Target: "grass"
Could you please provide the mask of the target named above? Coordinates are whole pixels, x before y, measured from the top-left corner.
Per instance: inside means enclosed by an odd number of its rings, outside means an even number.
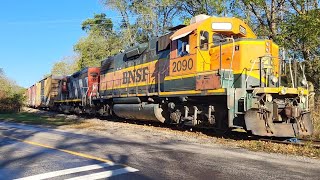
[[[315,148],[312,146],[312,142],[311,142],[305,146],[299,146],[288,144],[280,144],[272,142],[261,141],[257,140],[250,140],[252,141],[247,140],[227,141],[223,139],[218,139],[218,141],[222,144],[230,145],[231,146],[235,146],[251,150],[252,151],[257,151],[273,153],[277,153],[290,155],[303,156],[320,159],[320,149]]]
[[[50,116],[50,115],[27,112],[21,112],[19,113],[6,113],[0,114],[0,119],[9,122],[13,122],[29,124],[48,125],[56,126],[60,126],[73,124],[77,122],[76,120],[72,120],[68,119],[65,117]]]

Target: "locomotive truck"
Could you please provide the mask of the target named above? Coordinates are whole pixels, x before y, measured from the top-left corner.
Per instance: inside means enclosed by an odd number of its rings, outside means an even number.
[[[291,87],[282,83],[283,78],[283,60],[279,56],[279,46],[269,39],[259,39],[246,23],[237,18],[221,17],[213,17],[205,15],[200,15],[192,18],[189,26],[180,25],[170,29],[170,33],[152,39],[148,42],[134,46],[123,51],[102,61],[100,67],[88,67],[69,76],[61,78],[57,89],[52,92],[54,100],[47,106],[53,109],[71,113],[80,113],[97,114],[101,116],[117,116],[123,118],[202,127],[225,130],[239,128],[258,136],[292,137],[299,135],[311,135],[313,131],[308,102],[308,87],[304,77],[299,86]],[[32,96],[40,93],[28,93]]]

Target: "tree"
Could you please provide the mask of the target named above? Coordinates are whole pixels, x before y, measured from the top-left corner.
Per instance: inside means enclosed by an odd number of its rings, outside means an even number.
[[[106,18],[106,15],[103,13],[99,14],[95,14],[94,17],[95,18],[90,18],[86,20],[82,23],[82,30],[86,31],[88,33],[92,33],[106,37],[112,32],[113,28],[113,24],[111,19],[110,18]]]
[[[131,1],[125,0],[103,0],[103,4],[108,7],[119,12],[121,14],[122,20],[121,28],[122,30],[122,34],[121,36],[122,38],[128,40],[123,42],[126,44],[124,45],[128,47],[133,45],[136,41],[135,40],[135,35],[133,26],[131,26],[129,18],[131,10],[130,7]]]
[[[236,0],[232,3],[233,5],[232,10],[236,15],[248,20],[258,36],[265,37],[272,39],[276,41],[277,36],[280,32],[281,29],[278,28],[283,19],[284,14],[284,9],[286,9],[286,5],[285,0],[274,0],[270,1],[260,0]]]
[[[81,69],[85,67],[95,66],[99,66],[101,61],[105,58],[109,56],[113,55],[119,52],[119,51],[123,46],[121,41],[117,34],[113,31],[113,27],[111,19],[106,18],[105,14],[98,14],[100,15],[95,15],[93,19],[89,19],[85,20],[82,24],[82,29],[86,31],[88,34],[87,36],[80,39],[74,46],[74,51],[79,54],[79,58],[77,62],[77,69]]]
[[[121,48],[121,44],[117,37],[115,36],[111,36],[107,38],[107,39],[101,36],[97,35],[89,35],[88,37],[82,38],[79,41],[74,47],[75,51],[79,53],[80,57],[78,63],[78,68],[82,69],[82,68],[86,67],[95,66],[99,66],[101,61],[102,60],[107,57],[115,54],[118,53]]]
[[[77,62],[79,57],[75,56],[66,56],[61,60],[55,63],[54,64],[51,70],[51,73],[52,75],[63,76],[69,75],[75,72],[79,69],[77,65]]]
[[[145,42],[154,37],[162,35],[168,32],[169,27],[171,27],[173,23],[173,20],[176,16],[178,12],[178,7],[177,9],[178,2],[173,0],[109,0],[104,0],[104,5],[110,8],[119,12],[122,18],[122,23],[120,27],[120,32],[122,41],[125,45],[125,47],[129,47],[139,43]]]
[[[227,10],[226,3],[227,5],[229,1],[217,0],[194,1],[195,0],[178,0],[177,8],[179,11],[180,16],[182,16],[182,19],[190,18],[200,14],[212,15],[216,15],[217,16],[222,15],[222,16],[227,14]]]
[[[309,51],[300,47],[302,46],[306,47],[304,43],[310,44],[320,44],[314,41],[319,40],[319,7],[317,1],[285,0],[274,0],[270,1],[258,0],[242,0],[238,1],[236,0],[231,3],[233,4],[232,9],[233,14],[249,20],[258,36],[262,37],[266,37],[273,40],[277,43],[282,46],[296,51],[298,46],[301,51]],[[305,55],[304,59],[308,59]]]
[[[285,23],[281,26],[282,30],[282,34],[278,36],[282,39],[280,39],[280,45],[281,45],[292,50],[296,57],[306,60],[312,60],[316,57],[320,55],[320,9],[315,9],[302,14],[297,14],[287,15]]]
[[[156,37],[164,34],[168,32],[168,28],[172,26],[174,17],[176,16],[178,12],[178,8],[177,7],[178,3],[177,1],[169,0],[133,0],[132,3],[131,8],[131,12],[137,16],[137,18],[135,24],[140,28],[139,30],[143,31],[147,36],[150,40],[151,37]]]
[[[233,1],[232,11],[235,15],[248,20],[258,36],[268,38],[274,40],[277,44],[286,49],[289,53],[290,57],[303,62],[306,66],[306,76],[308,80],[314,83],[316,89],[320,88],[319,83],[320,77],[316,74],[320,72],[319,60],[320,52],[320,18],[319,1],[315,0],[306,1],[302,0],[271,0],[273,1],[255,0],[252,1],[246,0]]]
[[[313,84],[315,88],[315,90],[319,92],[320,88],[320,58],[318,57],[317,57],[312,60],[310,60],[304,61],[305,67],[305,72],[307,80]]]
[[[103,0],[104,5],[108,8],[115,10],[119,12],[122,18],[122,23],[120,27],[122,40],[125,44],[127,48],[135,44],[145,42],[152,38],[152,37],[156,37],[167,33],[169,28],[173,26],[175,20],[180,18],[186,22],[192,17],[199,14],[220,15],[227,13],[227,8],[224,2],[226,1],[218,0],[194,1],[192,0]]]

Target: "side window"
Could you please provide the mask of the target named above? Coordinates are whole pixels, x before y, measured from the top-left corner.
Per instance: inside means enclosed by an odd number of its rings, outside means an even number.
[[[189,54],[189,36],[186,36],[177,40],[178,56],[180,56],[181,57],[186,55]]]
[[[200,31],[200,49],[203,50],[208,50],[209,42],[209,35],[207,31]]]

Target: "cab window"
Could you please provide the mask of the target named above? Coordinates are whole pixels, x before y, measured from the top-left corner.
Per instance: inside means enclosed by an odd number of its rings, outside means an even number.
[[[200,31],[200,49],[203,50],[208,50],[209,42],[208,43],[209,39],[209,35],[207,31]]]
[[[186,36],[177,40],[178,56],[180,56],[181,57],[186,55],[189,54],[189,36]]]
[[[214,47],[215,46],[219,46],[221,42],[222,43],[226,41],[225,40],[223,36],[221,34],[216,33],[214,34],[213,34],[212,38]]]

